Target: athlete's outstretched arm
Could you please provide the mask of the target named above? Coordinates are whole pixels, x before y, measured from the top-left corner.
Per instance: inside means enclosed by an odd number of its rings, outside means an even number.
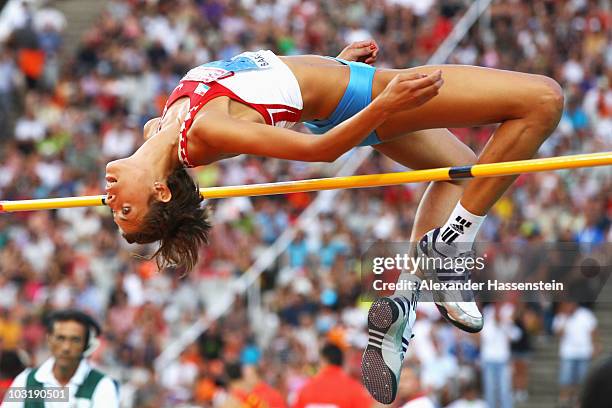
[[[291,160],[331,162],[350,149],[358,144],[371,132],[383,123],[393,113],[418,107],[435,96],[442,85],[441,71],[427,75],[399,74],[390,82],[382,93],[370,105],[353,117],[331,130],[320,136],[314,136],[276,127],[234,119],[224,114],[211,111],[201,113],[192,127],[191,134],[201,142],[220,153],[241,154],[252,154]]]
[[[193,126],[190,135],[220,155],[229,154],[249,154],[291,160],[311,162],[332,162],[340,155],[356,145],[380,123],[384,115],[382,111],[374,108],[362,111],[359,115],[361,120],[357,120],[357,125],[347,129],[341,136],[343,140],[342,147],[334,146],[330,149],[325,143],[321,143],[327,135],[336,134],[333,130],[321,136],[315,136],[287,129],[235,119],[223,114],[212,112],[201,113],[198,118],[203,124],[202,128]],[[191,161],[199,165],[198,156]]]

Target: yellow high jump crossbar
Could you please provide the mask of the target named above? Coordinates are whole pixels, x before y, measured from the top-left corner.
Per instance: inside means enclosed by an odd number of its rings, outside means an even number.
[[[612,165],[612,151],[606,152],[515,161],[430,169],[392,173],[328,178],[246,185],[201,188],[200,192],[204,198],[210,199],[249,196],[271,195],[325,190],[376,187],[410,183],[486,177],[494,177],[546,171]],[[105,205],[105,195],[7,201],[0,201],[0,212],[9,212],[97,206]]]

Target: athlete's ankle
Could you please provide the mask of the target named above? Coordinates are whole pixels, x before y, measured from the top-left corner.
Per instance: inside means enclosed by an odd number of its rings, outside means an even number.
[[[438,242],[443,242],[449,245],[455,245],[462,244],[461,246],[469,247],[470,249],[474,242],[478,232],[486,216],[475,215],[464,208],[459,201],[444,225],[440,229],[440,233],[437,239]]]
[[[396,283],[396,289],[392,297],[400,296],[406,298],[408,302],[411,302],[414,292],[418,293],[420,289],[422,278],[415,273],[410,272],[406,271],[402,271]]]

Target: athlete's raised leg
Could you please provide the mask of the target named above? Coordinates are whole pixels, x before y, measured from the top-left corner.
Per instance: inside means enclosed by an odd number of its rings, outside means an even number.
[[[471,126],[489,123],[501,123],[476,162],[483,163],[527,159],[533,156],[541,144],[557,126],[563,107],[562,90],[556,82],[543,76],[468,66],[416,67],[408,71],[428,73],[439,68],[443,70],[444,85],[437,96],[420,107],[393,115],[377,132],[382,140],[392,139],[406,132],[426,128]],[[471,180],[447,220],[425,234],[417,247],[419,254],[428,257],[455,258],[469,256],[474,240],[486,213],[516,177],[495,178]],[[482,327],[482,317],[475,304],[471,292],[434,292],[436,303],[444,316],[459,328],[471,332],[479,331]],[[389,80],[400,71],[378,71],[373,90],[374,97]],[[469,274],[456,274],[451,270],[429,270],[436,279],[455,280],[469,279]]]
[[[465,127],[495,123],[501,124],[477,159],[477,163],[488,163],[531,158],[557,125],[563,109],[563,94],[559,85],[553,80],[545,76],[469,66],[448,65],[419,67],[406,70],[381,70],[376,73],[373,88],[373,97],[377,96],[398,72],[417,72],[427,74],[441,68],[444,83],[437,96],[420,107],[394,115],[376,131],[382,140],[390,140],[408,132],[425,129],[451,127]],[[461,201],[465,209],[476,215],[484,215],[514,180],[515,176],[474,179],[469,182]]]

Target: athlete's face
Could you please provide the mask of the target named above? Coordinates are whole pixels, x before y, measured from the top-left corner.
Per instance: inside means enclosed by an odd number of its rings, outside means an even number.
[[[152,176],[150,171],[136,165],[128,159],[121,159],[110,162],[106,167],[106,203],[110,208],[115,222],[122,232],[127,234],[137,232],[144,217],[148,211],[150,199],[154,192],[155,181]]]

